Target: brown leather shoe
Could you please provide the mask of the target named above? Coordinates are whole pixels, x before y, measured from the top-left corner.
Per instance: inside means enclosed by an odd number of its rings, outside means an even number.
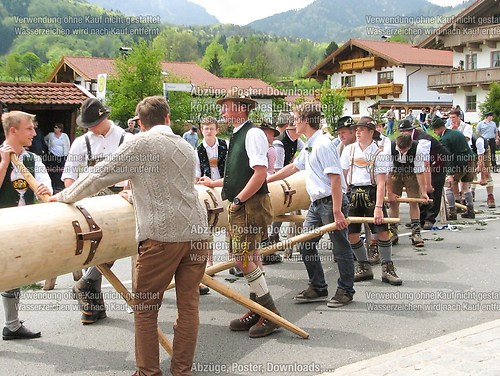
[[[271,334],[280,328],[278,325],[271,321],[261,316],[258,322],[250,328],[249,333],[249,337],[252,338],[259,338],[267,336]]]
[[[257,324],[261,316],[251,311],[250,311],[240,318],[231,321],[229,326],[232,331],[247,331],[256,324]]]

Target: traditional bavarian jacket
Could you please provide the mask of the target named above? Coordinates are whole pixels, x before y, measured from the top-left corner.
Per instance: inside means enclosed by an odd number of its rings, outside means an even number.
[[[197,148],[197,153],[198,161],[199,165],[196,172],[196,176],[199,177],[206,176],[214,180],[224,176],[225,165],[227,156],[228,148],[226,141],[222,139],[217,138],[216,145],[215,144],[217,153],[214,157],[218,159],[216,168],[210,165],[210,159],[207,150],[208,146],[204,140]],[[213,176],[214,169],[218,169],[219,176]]]
[[[407,152],[403,154],[397,149],[396,142],[392,140],[391,144],[392,168],[391,172],[394,174],[419,174],[425,172],[425,167],[424,163],[425,156],[420,147],[418,141],[412,141],[412,144],[410,148]]]

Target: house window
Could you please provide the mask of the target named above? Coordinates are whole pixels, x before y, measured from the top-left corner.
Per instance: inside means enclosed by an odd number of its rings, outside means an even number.
[[[341,86],[344,87],[355,87],[355,76],[353,75],[349,76],[342,76],[341,79]]]
[[[492,54],[492,62],[491,66],[494,67],[500,67],[500,51],[493,51]]]
[[[354,115],[358,115],[360,112],[360,103],[358,102],[353,102],[352,105],[352,114]]]
[[[465,69],[469,70],[472,69],[477,69],[477,54],[468,54],[470,55],[466,55],[466,65]]]
[[[393,71],[386,71],[378,73],[378,84],[382,84],[391,83],[393,82]]]
[[[476,95],[468,95],[470,96],[466,96],[466,112],[476,112],[477,110],[477,105],[476,101],[477,101]]]

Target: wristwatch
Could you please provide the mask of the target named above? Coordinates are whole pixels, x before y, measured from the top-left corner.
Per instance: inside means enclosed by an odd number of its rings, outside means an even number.
[[[235,199],[234,197],[233,204],[238,205],[242,205],[245,203],[243,202],[237,197]]]

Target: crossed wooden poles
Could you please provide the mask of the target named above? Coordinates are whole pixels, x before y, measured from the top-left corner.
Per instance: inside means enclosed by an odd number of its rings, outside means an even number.
[[[308,333],[266,308],[234,291],[225,285],[213,279],[211,275],[230,268],[235,265],[234,261],[227,261],[210,267],[206,270],[201,282],[219,293],[241,305],[305,339],[309,337]],[[292,247],[296,243],[303,242],[322,235],[329,232],[336,230],[336,223],[330,223],[306,233],[301,234],[281,242],[271,245],[260,250],[260,255],[269,255],[279,250]],[[97,266],[100,271],[115,289],[129,305],[132,305],[132,295],[105,263]],[[12,162],[18,167],[32,189],[36,191],[39,184],[33,177],[22,163],[21,164],[16,155],[12,153],[11,158]],[[173,350],[172,345],[164,333],[158,328],[159,343],[165,349],[168,354],[173,355]],[[373,223],[373,218],[361,217],[351,217],[346,219],[348,223]],[[400,218],[385,218],[383,222],[389,224],[400,222]],[[46,202],[48,199],[45,194],[44,197],[40,197],[41,201]],[[175,287],[175,284],[171,283],[165,290]],[[282,216],[291,220],[293,216]],[[294,220],[298,221],[300,216],[296,216]]]
[[[211,276],[219,272],[229,269],[235,265],[234,261],[226,261],[207,268],[201,282],[215,291],[258,314],[305,339],[309,337],[308,333],[280,316],[246,297],[236,292],[222,283],[215,280]],[[312,231],[301,234],[281,242],[273,244],[260,250],[260,255],[268,255],[292,246],[297,243],[305,241],[322,235],[329,232],[336,230],[335,222],[315,229]],[[97,267],[110,283],[120,294],[129,305],[131,305],[131,294],[127,289],[110,269],[107,265],[104,264]],[[163,332],[158,328],[159,341],[161,346],[165,349],[168,354],[172,355],[172,345]],[[373,223],[373,218],[361,217],[350,217],[346,219],[350,223]],[[383,222],[389,224],[400,223],[400,218],[385,218]],[[171,283],[165,288],[167,290],[175,287],[175,283]],[[289,218],[291,216],[283,216],[283,218]]]

